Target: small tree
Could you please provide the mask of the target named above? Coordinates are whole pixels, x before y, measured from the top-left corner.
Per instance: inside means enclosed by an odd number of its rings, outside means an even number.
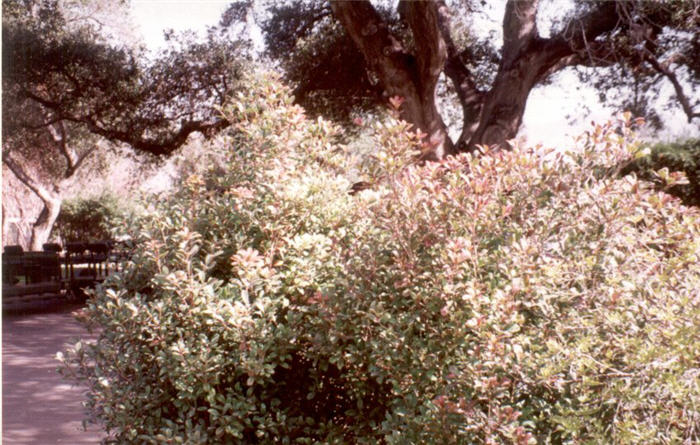
[[[54,226],[53,234],[58,236],[64,242],[80,242],[107,240],[113,239],[113,232],[118,222],[123,220],[128,211],[118,197],[110,193],[103,193],[102,195],[88,198],[74,198],[64,201],[59,215]]]

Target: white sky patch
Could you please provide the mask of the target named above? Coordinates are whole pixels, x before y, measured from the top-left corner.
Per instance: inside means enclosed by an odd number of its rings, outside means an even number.
[[[519,134],[524,135],[530,144],[541,144],[552,147],[563,147],[572,142],[573,138],[589,127],[591,119],[601,124],[612,118],[615,111],[600,104],[597,93],[593,88],[581,83],[574,72],[569,69],[556,74],[552,84],[534,88],[529,95],[521,128]]]
[[[225,0],[186,0],[180,1],[158,0],[133,0],[131,4],[131,12],[136,23],[139,28],[145,43],[149,50],[157,51],[165,47],[164,31],[168,29],[179,31],[191,30],[197,32],[200,36],[204,36],[207,26],[212,26],[218,23],[221,15],[230,2]]]

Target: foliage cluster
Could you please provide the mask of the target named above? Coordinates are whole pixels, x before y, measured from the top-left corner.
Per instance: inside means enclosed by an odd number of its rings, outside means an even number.
[[[335,140],[338,130],[322,120],[308,120],[274,79],[263,77],[223,111],[235,126],[226,149],[230,160],[227,175],[192,175],[168,201],[153,203],[153,211],[133,227],[140,248],[124,271],[112,277],[89,301],[83,319],[100,330],[96,344],[76,344],[64,358],[66,371],[89,386],[88,404],[118,443],[146,443],[692,443],[699,440],[700,314],[700,212],[630,176],[609,174],[634,149],[629,120],[593,127],[570,153],[535,153],[526,149],[453,157],[441,163],[413,164],[421,139],[395,118],[376,126],[376,152],[357,165],[371,187],[350,196],[349,155]]]
[[[700,139],[686,139],[688,140],[665,143],[657,143],[645,149],[644,156],[638,158],[624,166],[621,173],[626,174],[634,172],[640,177],[653,182],[670,193],[682,199],[685,204],[690,205],[700,206]],[[688,183],[678,184],[669,184],[667,177],[669,172],[684,172]]]
[[[78,197],[66,200],[62,204],[60,213],[55,223],[53,235],[59,237],[64,242],[86,242],[92,240],[96,241],[113,239],[115,229],[130,211],[127,209],[127,205],[117,196],[106,191],[101,195],[93,197],[83,198]]]

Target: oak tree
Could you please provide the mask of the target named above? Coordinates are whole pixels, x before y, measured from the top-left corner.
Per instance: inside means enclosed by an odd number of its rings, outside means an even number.
[[[68,18],[63,3],[57,0],[37,1],[4,0],[2,41],[3,73],[2,109],[3,115],[3,164],[42,201],[43,208],[32,229],[30,248],[37,251],[48,237],[60,209],[63,191],[99,148],[111,143],[125,144],[136,150],[157,155],[169,154],[184,144],[192,133],[197,132],[210,136],[229,125],[216,110],[239,85],[242,67],[238,42],[216,38],[212,33],[204,42],[173,38],[173,44],[153,61],[143,61],[136,49],[105,38],[91,20]]]
[[[691,94],[700,82],[697,54],[700,46],[697,30],[700,18],[697,0],[676,0],[664,2],[633,0],[573,2],[568,13],[547,18],[537,16],[548,2],[536,0],[509,0],[506,4],[502,24],[502,45],[476,35],[474,18],[483,12],[486,2],[468,1],[400,1],[395,10],[383,3],[365,0],[324,2],[316,0],[295,2],[271,7],[263,25],[271,55],[281,61],[291,79],[298,82],[297,100],[306,105],[333,103],[342,108],[401,95],[403,117],[427,134],[431,157],[440,158],[450,153],[474,149],[477,144],[502,145],[515,136],[521,124],[529,93],[537,86],[547,83],[554,73],[572,66],[603,92],[622,86],[625,93],[619,103],[636,112],[651,112],[643,107],[665,84],[672,85],[675,105],[681,107],[689,121],[700,117],[699,98]],[[462,132],[456,140],[450,139],[445,122],[436,104],[436,88],[443,74],[455,92],[463,118]]]

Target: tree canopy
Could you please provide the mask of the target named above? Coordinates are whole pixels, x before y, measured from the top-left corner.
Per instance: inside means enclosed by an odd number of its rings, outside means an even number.
[[[3,163],[43,201],[44,209],[35,225],[31,246],[36,249],[44,242],[60,208],[62,182],[72,177],[104,141],[127,144],[137,150],[158,155],[171,153],[185,143],[190,134],[197,132],[210,136],[229,125],[216,110],[237,88],[243,69],[241,43],[212,34],[204,42],[171,36],[172,45],[151,62],[138,57],[136,48],[110,41],[90,19],[68,17],[64,3],[57,0],[31,1],[3,0],[2,56],[3,60]]]
[[[5,0],[3,19],[3,103],[9,119],[5,126],[8,136],[17,131],[35,129],[39,123],[24,123],[22,114],[13,112],[25,106],[38,106],[52,116],[43,123],[63,121],[79,124],[91,132],[109,139],[127,143],[137,149],[156,154],[165,154],[180,146],[191,132],[213,132],[226,124],[218,115],[213,105],[221,105],[236,86],[241,72],[239,42],[216,38],[212,33],[206,42],[176,42],[176,46],[164,52],[153,64],[145,65],[127,48],[110,45],[103,40],[89,24],[71,29],[56,7],[57,1],[41,2],[30,8],[11,0]]]
[[[232,3],[220,21],[222,26],[249,22],[251,11],[258,11],[269,55],[278,62],[295,88],[295,99],[312,113],[348,121],[357,110],[367,110],[396,96],[401,103],[401,117],[425,134],[424,158],[437,159],[484,144],[505,147],[520,128],[530,92],[539,85],[546,85],[554,73],[572,67],[605,98],[654,122],[659,120],[650,104],[670,88],[672,105],[683,110],[689,122],[699,117],[700,61],[691,55],[700,51],[698,0],[648,1],[575,1],[551,14],[552,0],[511,0],[506,2],[499,37],[479,32],[488,3],[475,0],[401,1],[395,6],[389,2],[298,0],[283,2],[244,0]],[[140,57],[139,50],[105,35],[101,22],[88,14],[75,13],[91,3],[66,0],[3,0],[3,162],[46,203],[57,195],[57,181],[47,188],[29,174],[28,165],[42,177],[70,178],[94,152],[98,141],[122,142],[139,151],[160,155],[171,153],[196,132],[209,136],[229,125],[216,111],[238,86],[245,59],[245,44],[228,34],[210,30],[205,41],[170,35],[170,47],[149,62]],[[461,109],[461,133],[452,139],[448,133],[446,114],[435,99],[438,94],[451,97],[452,109]]]
[[[428,135],[430,156],[439,158],[449,153],[473,149],[478,144],[501,144],[515,136],[521,124],[529,93],[538,85],[546,84],[552,74],[573,66],[587,82],[599,88],[602,97],[617,101],[619,106],[655,120],[656,116],[648,104],[660,94],[662,85],[672,85],[672,101],[683,110],[689,122],[700,117],[699,98],[691,94],[700,82],[697,52],[700,46],[697,30],[700,19],[696,0],[677,0],[666,2],[636,1],[576,1],[561,14],[539,15],[549,2],[534,0],[511,0],[506,3],[501,29],[502,44],[493,36],[479,36],[477,23],[487,6],[487,2],[465,1],[400,2],[395,10],[383,2],[357,1],[296,1],[270,7],[263,26],[271,56],[281,61],[290,79],[298,83],[295,93],[298,101],[313,110],[329,109],[335,115],[347,113],[350,107],[365,106],[395,96],[403,97],[403,117]],[[463,117],[462,132],[455,141],[448,137],[445,122],[435,102],[437,84],[444,74],[454,92]]]

